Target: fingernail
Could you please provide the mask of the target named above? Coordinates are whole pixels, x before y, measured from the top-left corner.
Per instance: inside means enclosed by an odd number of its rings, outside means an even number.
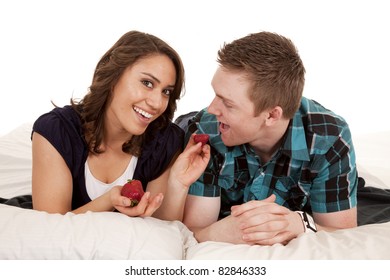
[[[122,199],[122,202],[123,206],[129,206],[127,199]]]

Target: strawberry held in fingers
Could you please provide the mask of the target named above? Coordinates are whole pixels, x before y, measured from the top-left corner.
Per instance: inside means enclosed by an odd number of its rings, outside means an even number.
[[[197,143],[201,142],[202,144],[202,146],[206,144],[207,143],[209,139],[209,135],[207,134],[195,134],[194,137],[194,141]]]
[[[123,186],[121,191],[121,195],[127,197],[131,200],[131,204],[130,207],[137,206],[140,201],[142,197],[144,194],[144,192],[141,181],[137,180],[128,180],[128,182]]]

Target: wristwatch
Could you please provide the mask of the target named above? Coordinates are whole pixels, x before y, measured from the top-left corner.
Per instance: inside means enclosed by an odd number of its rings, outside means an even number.
[[[301,211],[294,211],[297,212],[299,214],[302,220],[304,227],[305,232],[307,232],[309,230],[313,232],[317,232],[317,228],[315,223],[313,219],[310,215],[305,212]]]

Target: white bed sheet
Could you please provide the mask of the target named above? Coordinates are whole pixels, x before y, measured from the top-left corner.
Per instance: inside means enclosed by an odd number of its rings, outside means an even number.
[[[343,230],[339,230],[331,233],[322,231],[315,234],[306,233],[291,241],[286,245],[277,244],[272,246],[265,246],[233,245],[228,243],[216,242],[207,242],[196,244],[188,248],[186,255],[187,260],[200,260],[204,259],[223,260],[245,259],[280,260],[381,260],[390,260],[390,222],[385,224],[376,224],[361,226],[353,229]]]

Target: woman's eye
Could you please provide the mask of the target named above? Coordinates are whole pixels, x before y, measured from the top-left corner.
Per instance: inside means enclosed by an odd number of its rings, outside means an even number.
[[[153,87],[153,83],[151,81],[145,80],[141,82],[143,83],[143,84],[148,87],[151,88]]]
[[[173,90],[167,89],[162,92],[167,96],[170,96]]]

